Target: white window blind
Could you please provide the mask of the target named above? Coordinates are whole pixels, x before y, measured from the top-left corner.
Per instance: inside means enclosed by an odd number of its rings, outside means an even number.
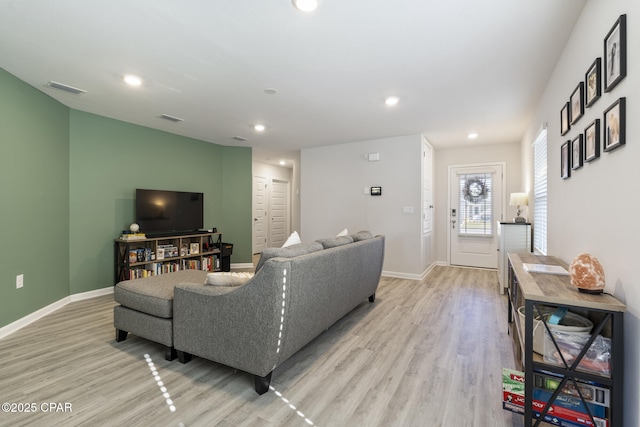
[[[461,174],[458,176],[459,194],[459,224],[458,231],[460,235],[473,236],[482,236],[491,237],[493,234],[493,218],[492,207],[493,203],[492,180],[492,173],[475,173],[473,174]]]
[[[534,175],[534,216],[534,249],[544,255],[547,255],[547,132],[544,128],[538,136],[533,145]]]

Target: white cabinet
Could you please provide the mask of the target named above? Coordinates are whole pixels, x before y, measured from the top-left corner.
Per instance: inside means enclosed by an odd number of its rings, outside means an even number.
[[[499,286],[500,293],[503,294],[507,286],[508,274],[508,252],[521,253],[531,253],[531,223],[498,222],[498,264]]]

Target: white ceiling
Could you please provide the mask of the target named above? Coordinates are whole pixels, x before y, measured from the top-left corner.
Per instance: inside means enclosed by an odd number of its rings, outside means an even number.
[[[286,0],[0,0],[0,67],[71,108],[224,145],[253,146],[255,156],[261,160],[291,157],[297,149],[418,133],[423,133],[436,148],[466,144],[505,143],[519,141],[586,0],[321,0],[320,8],[310,15],[298,11]],[[51,80],[86,90],[86,95],[72,95],[45,86]],[[128,72],[139,75],[145,81],[139,89],[126,86],[121,77]],[[400,103],[391,109],[382,102],[387,95],[400,96]],[[185,119],[175,124],[160,118],[161,113]],[[259,122],[266,125],[266,131],[257,134],[252,126]],[[481,135],[474,143],[465,138],[471,130]],[[246,137],[249,142],[236,142],[234,136]],[[276,95],[265,94],[267,88],[277,89]]]

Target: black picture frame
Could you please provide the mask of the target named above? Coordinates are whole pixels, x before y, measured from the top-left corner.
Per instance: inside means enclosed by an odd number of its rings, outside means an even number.
[[[584,141],[584,162],[590,162],[600,157],[600,119],[596,119],[585,128]]]
[[[571,141],[566,141],[561,147],[561,179],[568,179],[571,175],[570,158],[571,160]]]
[[[626,14],[622,14],[617,20],[604,39],[604,67],[603,71],[604,79],[604,92],[610,92],[619,82],[625,78],[627,65],[626,48]]]
[[[571,113],[571,125],[574,125],[584,114],[584,83],[580,82],[577,86],[572,93],[570,97]]]
[[[604,111],[603,128],[603,151],[608,152],[620,147],[626,143],[625,137],[626,125],[626,97],[620,98]]]
[[[601,94],[601,59],[599,56],[592,64],[589,68],[585,74],[585,107],[590,107],[600,98]]]
[[[561,128],[560,132],[562,136],[568,133],[570,129],[570,118],[571,120],[570,113],[570,105],[568,101],[562,108],[561,111],[560,118]]]
[[[571,151],[572,155],[571,164],[571,170],[577,170],[583,166],[583,135],[579,134],[577,137],[572,140],[571,145]]]

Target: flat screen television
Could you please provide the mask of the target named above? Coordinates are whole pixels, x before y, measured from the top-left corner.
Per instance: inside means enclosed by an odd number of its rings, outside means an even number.
[[[192,232],[203,228],[203,212],[204,208],[203,193],[158,190],[136,189],[135,210],[136,223],[140,226],[140,231],[150,235],[170,234],[175,233]]]

